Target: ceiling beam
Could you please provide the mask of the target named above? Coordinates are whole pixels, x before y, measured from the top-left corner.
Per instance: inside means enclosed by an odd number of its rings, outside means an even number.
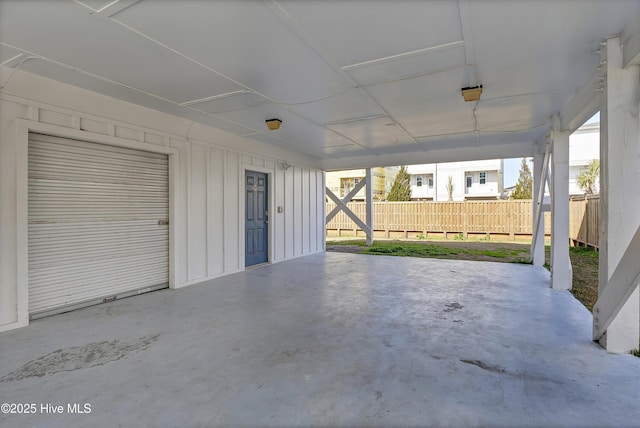
[[[140,0],[117,0],[104,7],[97,12],[103,14],[108,17],[111,17],[124,10],[131,6]]]
[[[620,36],[623,47],[623,67],[626,67],[640,64],[640,14],[639,14],[625,26]]]
[[[98,9],[96,9],[82,0],[73,0],[78,4],[90,10],[94,13],[99,14],[110,17],[138,2],[140,0],[114,0]]]
[[[453,41],[455,42],[446,43],[441,45],[425,48],[403,53],[375,59],[341,67],[343,71],[347,71],[370,65],[383,63],[391,61],[396,61],[400,59],[423,54],[436,52],[441,50],[454,48],[465,45],[463,41]]]
[[[453,148],[445,148],[375,156],[347,157],[335,159],[324,159],[323,164],[323,170],[337,170],[382,167],[392,165],[407,165],[464,161],[532,157],[536,147],[533,142],[513,142],[475,147],[462,146]]]
[[[470,4],[468,0],[458,0],[458,6],[461,28],[464,44],[464,48],[466,60],[466,64],[471,67],[466,67],[467,86],[477,86],[481,80],[478,73],[473,44],[473,35],[471,17]]]
[[[601,81],[600,72],[600,67],[593,70],[594,71],[587,82],[574,93],[560,111],[560,115],[561,129],[573,132],[581,126],[599,110],[600,106]]]

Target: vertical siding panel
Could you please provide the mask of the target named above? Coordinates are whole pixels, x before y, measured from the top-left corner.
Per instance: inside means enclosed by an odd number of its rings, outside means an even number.
[[[179,150],[178,169],[175,173],[175,225],[174,229],[175,255],[174,264],[176,287],[188,281],[187,274],[188,253],[187,242],[187,192],[188,158],[186,149],[187,143],[177,140],[171,140],[171,146]]]
[[[302,226],[301,230],[302,242],[302,253],[307,255],[310,251],[310,187],[309,189],[310,181],[310,171],[307,169],[302,169],[302,187],[301,191],[302,195]]]
[[[324,223],[327,216],[325,202],[326,200],[324,184],[324,171],[316,171],[317,182],[316,183],[316,201],[318,205],[318,222],[316,226],[317,244],[316,250],[320,251],[324,251],[324,241],[327,233],[324,227]]]
[[[277,167],[276,162],[275,162],[271,160],[265,160],[264,165],[267,169],[273,170],[275,171]]]
[[[20,225],[19,214],[26,218],[27,212],[22,213],[20,197],[24,197],[25,205],[28,198],[28,180],[21,184],[19,180],[21,164],[27,160],[19,156],[25,146],[19,149],[15,143],[16,130],[13,118],[22,117],[28,117],[29,109],[36,115],[37,109],[0,100],[0,166],[0,235],[0,325],[5,325],[20,320],[19,300],[22,293],[21,266],[26,266],[27,262],[23,256],[28,251],[19,242],[23,236],[20,232],[16,233],[16,226]],[[27,177],[27,172],[23,171],[24,176]],[[26,159],[27,153],[25,148],[24,153]],[[20,193],[16,195],[16,188]],[[28,297],[26,291],[23,296]]]
[[[294,206],[294,256],[302,255],[302,205],[303,201],[302,194],[302,169],[298,167],[293,167],[294,173],[293,208]]]
[[[186,227],[186,233],[185,237],[186,241],[186,250],[185,248],[186,260],[185,266],[186,274],[186,280],[189,281],[192,279],[189,265],[190,245],[191,225],[189,221],[191,208],[190,206],[191,198],[191,143],[185,143],[185,148],[183,152],[186,159],[186,165],[185,169],[186,179],[186,211],[185,215]]]
[[[239,269],[239,240],[244,238],[244,233],[240,233],[239,226],[240,228],[239,197],[239,157],[237,153],[231,152],[225,152],[225,161],[224,194],[223,202],[224,206],[224,264],[225,272],[230,272]]]
[[[309,185],[308,189],[309,195],[309,226],[308,231],[310,240],[309,247],[311,252],[317,252],[317,219],[318,215],[317,196],[317,173],[313,169],[309,174]]]
[[[294,204],[295,200],[294,195],[294,172],[295,168],[291,167],[284,173],[285,189],[285,204],[284,208],[285,220],[285,258],[289,258],[294,256]]]
[[[277,207],[286,207],[285,200],[285,171],[277,168],[274,174],[275,182],[273,187],[275,190],[275,208],[274,206],[275,211],[272,218],[275,218],[275,227],[273,235],[275,252],[274,257],[274,261],[283,260],[285,257],[285,246],[286,224],[285,220],[286,216],[286,211],[282,213],[277,213]]]
[[[224,151],[219,149],[211,148],[210,155],[207,191],[208,219],[208,275],[216,275],[224,272],[224,233],[223,229],[224,225],[223,195],[224,179]]]
[[[190,227],[188,241],[189,239],[189,274],[190,280],[202,278],[207,276],[206,268],[207,266],[207,244],[206,240],[207,234],[207,209],[206,200],[207,196],[206,181],[206,158],[207,152],[206,148],[197,144],[191,144],[190,187],[189,223]]]

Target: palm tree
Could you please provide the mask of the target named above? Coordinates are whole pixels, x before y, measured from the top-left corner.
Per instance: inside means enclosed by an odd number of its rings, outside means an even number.
[[[579,187],[587,193],[592,194],[598,193],[598,184],[600,165],[598,159],[594,159],[587,164],[587,169],[582,172],[577,178],[577,183]]]
[[[454,189],[454,186],[452,176],[448,176],[448,181],[446,185],[446,189],[448,194],[448,201],[453,201],[453,197],[452,197]]]

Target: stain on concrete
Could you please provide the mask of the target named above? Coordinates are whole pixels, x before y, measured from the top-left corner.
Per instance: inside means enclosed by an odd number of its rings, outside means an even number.
[[[383,394],[381,391],[375,391],[375,396],[377,401],[378,401],[382,398]]]
[[[511,372],[501,367],[488,364],[482,361],[478,360],[470,360],[460,359],[461,362],[479,367],[484,370],[496,373],[505,375],[512,378],[529,381],[545,383],[552,383],[558,385],[563,385],[560,381],[555,379],[530,373],[520,372]]]
[[[271,365],[275,365],[284,364],[292,361],[307,351],[300,349],[289,349],[291,350],[277,351],[269,355],[265,360]]]
[[[529,373],[518,372],[514,373],[508,373],[515,378],[528,381],[537,382],[543,382],[552,383],[558,385],[564,385],[561,381],[544,376]]]
[[[446,309],[444,309],[444,312],[452,312],[456,310],[459,310],[465,307],[456,302],[451,302],[453,303],[447,304],[445,305]]]
[[[498,366],[495,366],[487,364],[479,360],[469,360],[461,359],[460,361],[464,363],[477,366],[483,369],[491,372],[500,373],[506,373],[505,369]]]
[[[30,361],[14,371],[0,378],[0,382],[12,382],[34,377],[40,377],[52,375],[56,373],[72,371],[102,365],[109,362],[121,359],[134,352],[138,352],[146,349],[157,340],[159,334],[142,337],[129,343],[118,340],[89,343],[80,347],[71,347],[59,349],[36,359]]]

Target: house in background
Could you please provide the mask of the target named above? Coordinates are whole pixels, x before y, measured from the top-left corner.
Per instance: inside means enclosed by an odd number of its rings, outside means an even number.
[[[571,134],[569,145],[569,195],[582,195],[586,192],[578,185],[577,180],[579,175],[588,168],[589,162],[600,157],[600,123],[597,122],[584,125]],[[599,190],[599,178],[596,186]]]
[[[515,184],[514,186],[507,187],[503,189],[503,194],[502,198],[505,199],[510,199],[513,192],[514,192],[516,188]],[[546,192],[545,195],[546,197],[548,194],[548,192]]]
[[[326,173],[326,185],[330,190],[341,198],[343,198],[361,181],[365,179],[365,169],[335,171]],[[386,200],[399,170],[398,166],[392,167],[384,167],[372,168],[372,177],[373,199],[377,201],[381,201]],[[363,201],[365,198],[365,189],[363,188],[354,196],[353,200],[358,200]]]
[[[498,199],[502,197],[504,185],[503,180],[503,173],[504,161],[500,159],[415,165],[408,166],[408,171],[411,176],[410,180],[412,200],[439,201],[449,201],[449,194],[447,190],[448,177],[452,177],[453,189],[452,197],[454,201],[471,200],[487,200]]]

